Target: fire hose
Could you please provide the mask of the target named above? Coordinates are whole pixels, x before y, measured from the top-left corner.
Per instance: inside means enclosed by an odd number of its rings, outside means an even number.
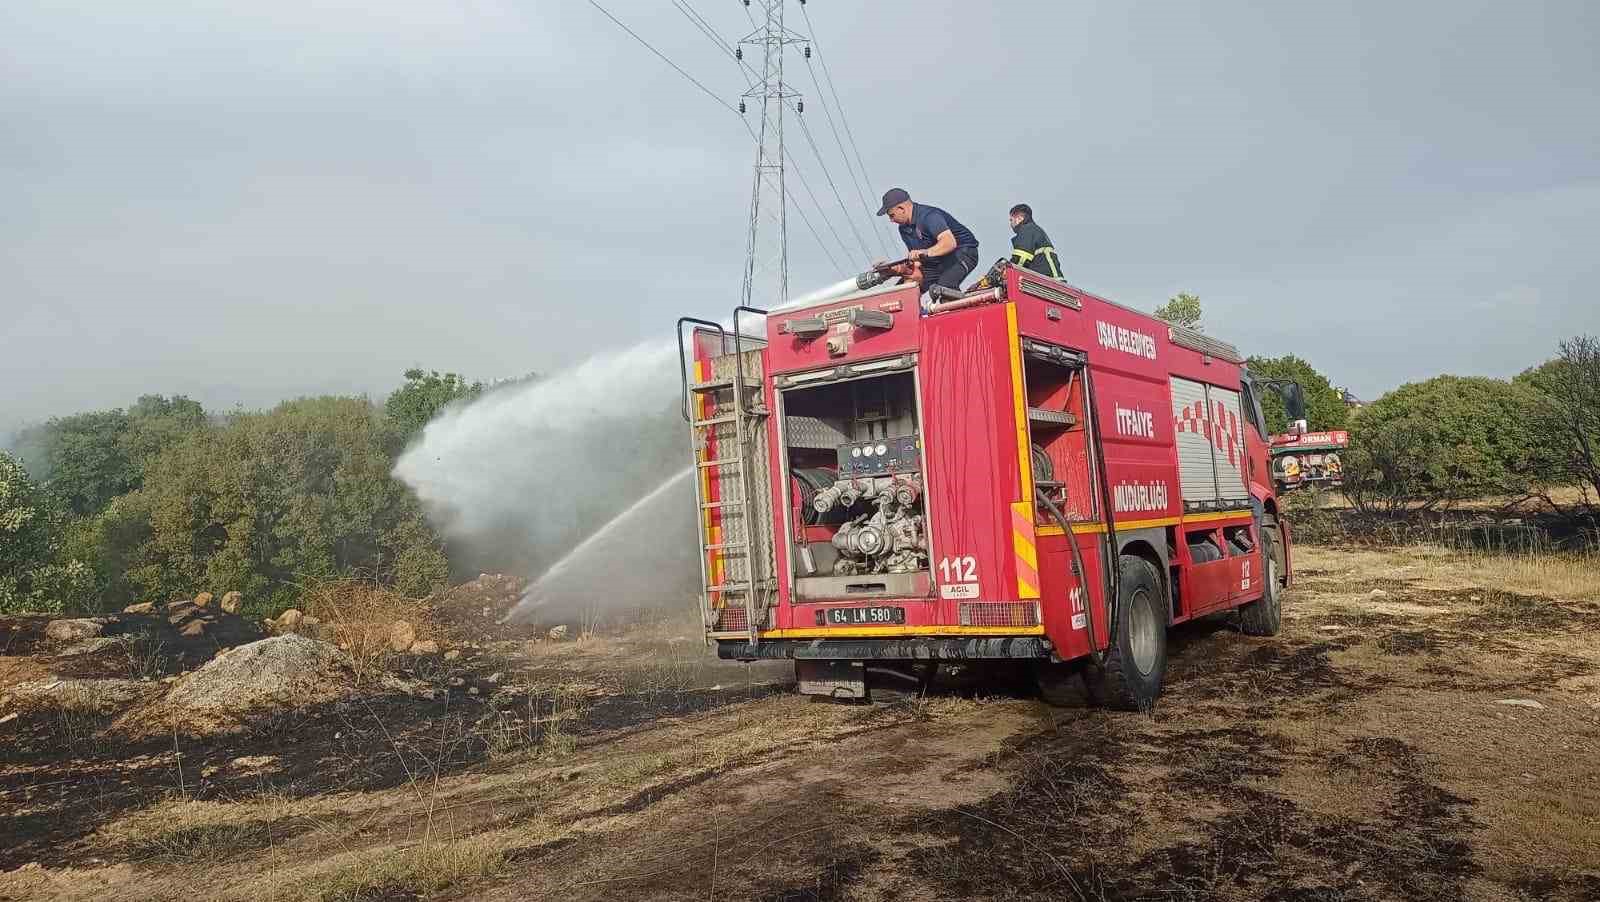
[[[1063,531],[1072,556],[1074,573],[1084,605],[1091,654],[1094,658],[1097,665],[1104,665],[1105,653],[1094,650],[1094,620],[1092,610],[1092,602],[1084,584],[1085,571],[1081,554],[1072,526],[1076,521],[1069,521],[1055,503],[1051,501],[1044,491],[1036,486],[1035,491],[1036,497]]]

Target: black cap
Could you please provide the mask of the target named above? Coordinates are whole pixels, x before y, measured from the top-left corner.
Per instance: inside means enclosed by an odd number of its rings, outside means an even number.
[[[883,195],[882,202],[882,206],[876,215],[882,216],[886,215],[890,208],[902,203],[910,200],[910,196],[908,192],[901,188],[892,188]]]

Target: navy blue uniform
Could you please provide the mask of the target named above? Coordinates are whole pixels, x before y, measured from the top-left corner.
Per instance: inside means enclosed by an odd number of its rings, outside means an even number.
[[[944,210],[933,206],[913,203],[912,222],[898,227],[907,250],[918,250],[932,247],[940,234],[947,230],[951,231],[957,243],[955,250],[940,257],[926,257],[922,259],[924,277],[922,288],[924,292],[935,283],[959,290],[962,281],[975,267],[978,261],[978,241],[972,232]]]

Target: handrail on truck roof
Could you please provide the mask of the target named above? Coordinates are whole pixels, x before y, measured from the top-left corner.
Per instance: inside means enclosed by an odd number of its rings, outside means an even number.
[[[727,332],[720,324],[712,321],[685,316],[678,319],[676,329],[680,367],[680,404],[682,416],[686,422],[692,422],[688,401],[689,395],[687,360],[685,355],[682,328],[685,323],[706,327],[716,330],[719,336],[721,346],[726,349]]]

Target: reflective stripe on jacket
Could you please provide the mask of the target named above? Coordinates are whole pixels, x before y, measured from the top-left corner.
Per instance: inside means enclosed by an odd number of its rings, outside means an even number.
[[[1062,275],[1056,252],[1044,230],[1031,220],[1018,227],[1012,241],[1012,262],[1025,268],[1056,279],[1061,279]]]

